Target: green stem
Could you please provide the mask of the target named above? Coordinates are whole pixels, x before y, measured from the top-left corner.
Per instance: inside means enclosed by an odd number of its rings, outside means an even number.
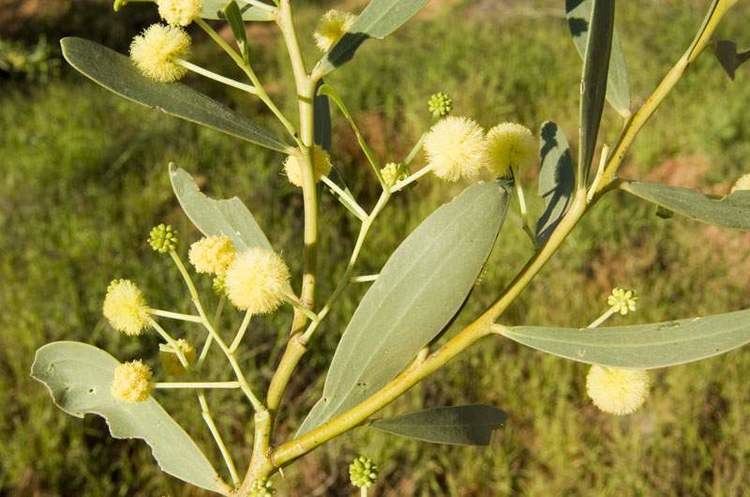
[[[202,322],[200,316],[179,313],[158,309],[149,309],[148,312],[153,315],[167,318],[189,322],[200,323]]]
[[[235,486],[239,485],[240,481],[236,468],[230,453],[225,444],[216,426],[210,411],[205,395],[202,392],[198,394],[198,398],[201,410],[201,414],[224,460],[230,475],[232,481]]]
[[[297,140],[296,129],[275,104],[266,91],[250,64],[245,61],[242,56],[227,43],[207,22],[199,18],[194,21],[209,35],[209,37],[226,52],[235,63],[246,75],[253,85],[255,93],[262,102],[266,105],[282,124],[292,138]]]
[[[193,303],[201,318],[204,327],[212,338],[219,346],[233,370],[242,391],[248,399],[253,407],[257,412],[266,410],[263,404],[254,393],[248,383],[234,355],[224,341],[216,331],[213,325],[208,319],[202,305],[195,286],[186,268],[178,255],[175,251],[171,251],[170,254],[187,287]]]
[[[150,324],[157,332],[170,346],[173,350],[177,356],[181,364],[185,369],[189,369],[189,363],[186,358],[183,352],[174,338],[167,332],[153,319],[149,317],[148,319]]]
[[[432,171],[432,167],[429,165],[423,167],[403,180],[399,182],[397,182],[394,186],[390,188],[390,192],[393,193],[397,192],[403,189],[412,183],[416,181],[425,175]]]
[[[255,87],[218,74],[179,58],[174,60],[175,63],[182,66],[195,73],[231,87],[239,89],[253,95],[257,95],[257,90]]]
[[[605,322],[618,311],[616,310],[615,306],[611,307],[600,316],[587,326],[587,328],[592,329],[598,327]]]
[[[342,189],[332,180],[326,176],[322,176],[321,180],[345,208],[361,221],[363,221],[367,218],[367,214],[355,199],[350,196],[347,192]]]
[[[246,312],[242,322],[229,348],[230,352],[235,353],[241,343],[243,339],[252,317],[252,312]]]
[[[236,381],[226,381],[224,382],[158,382],[155,384],[155,388],[160,389],[235,389],[240,388],[240,383]]]

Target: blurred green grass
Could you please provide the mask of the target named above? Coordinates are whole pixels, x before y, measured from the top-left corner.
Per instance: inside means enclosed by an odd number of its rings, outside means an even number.
[[[0,494],[16,496],[205,495],[159,473],[145,445],[135,441],[111,441],[102,420],[72,418],[54,408],[44,388],[27,377],[34,350],[50,340],[83,340],[109,350],[122,360],[138,356],[155,359],[156,339],[123,339],[102,323],[99,306],[109,280],[120,276],[138,280],[155,306],[187,311],[190,303],[172,266],[149,250],[144,240],[150,226],[164,221],[175,225],[186,243],[198,238],[171,194],[165,166],[172,160],[199,176],[206,191],[216,196],[240,195],[293,268],[299,269],[302,199],[281,174],[281,157],[125,102],[70,72],[62,80],[36,87],[6,84],[0,94],[0,335],[0,439],[5,447],[0,462]],[[456,402],[489,402],[509,412],[509,421],[487,449],[430,446],[357,429],[290,468],[278,484],[282,495],[350,495],[345,466],[358,451],[373,456],[384,470],[375,495],[456,496],[742,496],[750,487],[749,353],[745,350],[657,373],[653,393],[642,411],[622,419],[599,414],[584,397],[585,367],[498,340],[485,341],[388,408],[388,412]],[[536,129],[546,119],[557,120],[575,142],[580,63],[561,19],[547,2],[473,1],[443,9],[440,1],[389,40],[365,44],[353,62],[331,77],[378,153],[385,161],[402,157],[430,121],[424,105],[428,96],[441,89],[455,96],[455,113],[473,116],[485,126],[512,119]],[[637,288],[642,308],[626,322],[646,322],[750,307],[749,235],[716,229],[681,219],[661,220],[651,206],[615,193],[597,206],[503,320],[509,323],[584,325],[598,315],[612,286]],[[749,171],[750,119],[746,110],[750,89],[744,68],[732,84],[707,53],[681,82],[637,142],[625,174],[724,193],[736,176]],[[689,41],[703,14],[703,2],[623,3],[618,14],[636,102],[642,100]],[[436,206],[460,190],[428,180],[395,199],[378,222],[362,256],[361,273],[375,272],[401,239]],[[327,321],[291,386],[279,433],[291,433],[319,394],[327,361],[364,287],[355,287]],[[455,325],[463,324],[493,300],[531,252],[516,215],[510,215],[481,284]],[[327,295],[350,249],[357,226],[329,196],[321,195],[322,234],[320,295]],[[269,320],[255,320],[242,361],[256,385],[266,383],[281,349],[274,337],[283,337],[290,317],[282,312]],[[334,123],[334,159],[362,203],[372,205],[377,193],[350,131],[338,116]],[[277,98],[292,91],[283,48],[265,25],[251,28],[259,68]],[[247,460],[249,411],[237,396],[224,393],[210,397],[220,428],[233,442],[241,468]],[[175,394],[163,401],[220,466],[191,396]],[[259,104],[193,80],[195,84],[272,127],[275,123]],[[738,38],[750,9],[741,5],[721,28],[721,36]],[[205,64],[230,71],[211,46],[198,43],[195,56]],[[300,6],[299,27],[308,33],[323,6]],[[605,138],[611,142],[620,125],[610,112]],[[229,375],[216,355],[212,372],[217,379]],[[528,171],[522,179],[532,190],[536,173]],[[309,37],[303,37],[309,61],[315,56]],[[210,296],[210,281],[201,281],[203,292]],[[225,322],[227,331],[237,323],[236,315]],[[293,101],[284,104],[293,115]]]

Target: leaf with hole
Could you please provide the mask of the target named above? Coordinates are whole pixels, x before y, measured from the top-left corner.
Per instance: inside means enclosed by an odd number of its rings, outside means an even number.
[[[350,60],[356,51],[366,39],[373,38],[382,39],[389,35],[409,20],[427,4],[428,0],[372,0],[359,15],[349,30],[323,57],[317,64],[313,73],[320,76],[324,76]]]
[[[141,75],[129,58],[97,43],[79,38],[64,38],[61,42],[64,57],[74,68],[95,82],[118,95],[135,102],[253,143],[274,150],[283,152],[290,147],[270,132],[205,95],[181,83],[161,83],[153,81]]]
[[[508,338],[522,344],[544,352],[576,361],[613,367],[648,369],[659,368],[692,362],[721,354],[745,345],[750,341],[750,309],[705,317],[650,324],[590,329],[579,329],[529,326],[515,327],[498,326],[497,331]]]
[[[452,201],[436,210],[413,231],[393,253],[382,269],[377,279],[363,297],[343,335],[333,358],[324,386],[323,396],[310,412],[299,431],[303,433],[312,429],[371,395],[406,367],[421,349],[442,331],[462,305],[491,251],[507,211],[508,195],[504,185],[492,182],[473,185]]]
[[[177,478],[210,491],[228,495],[229,487],[223,483],[201,450],[190,437],[159,404],[153,397],[138,403],[122,402],[112,397],[110,390],[115,368],[119,363],[114,357],[99,348],[79,342],[63,341],[48,344],[38,349],[31,370],[31,376],[47,387],[56,405],[68,414],[81,418],[86,414],[94,414],[105,418],[112,436],[119,439],[132,438],[142,439],[150,446],[154,457],[163,471]]]
[[[611,55],[607,81],[607,101],[620,115],[626,118],[630,116],[630,101],[629,80],[627,67],[617,32],[613,31]],[[581,59],[585,57],[586,47],[593,0],[566,0],[566,14],[569,30]]]
[[[465,405],[467,406],[439,407],[418,411],[392,418],[380,419],[372,422],[371,426],[381,431],[426,442],[453,445],[467,445],[484,446],[490,443],[492,432],[503,425],[507,417],[505,413],[493,407],[484,405]]]
[[[199,188],[190,174],[180,168],[170,165],[170,178],[174,192],[184,212],[195,226],[206,236],[217,235],[226,235],[231,239],[238,251],[243,251],[253,247],[258,247],[272,250],[271,244],[251,213],[238,197],[217,200],[211,198],[200,192]]]
[[[564,133],[555,122],[547,121],[542,125],[540,133],[541,144],[540,148],[541,166],[538,183],[538,193],[544,200],[545,208],[536,225],[536,239],[539,244],[545,242],[555,228],[566,211],[571,200],[575,185],[575,173],[569,145]]]
[[[691,219],[714,225],[743,230],[750,230],[750,191],[739,190],[723,198],[713,198],[693,190],[654,183],[644,183],[631,181],[623,183],[619,188],[638,197],[653,203],[662,208]]]

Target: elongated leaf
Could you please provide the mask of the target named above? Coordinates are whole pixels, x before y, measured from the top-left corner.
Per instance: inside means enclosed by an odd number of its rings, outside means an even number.
[[[715,43],[714,52],[717,58],[729,77],[734,80],[737,69],[748,60],[750,60],[750,50],[738,52],[736,43],[734,41],[726,40],[721,40]]]
[[[205,19],[214,20],[218,20],[222,19],[221,13],[227,2],[227,0],[203,0],[203,5],[201,17]],[[246,5],[242,5],[240,9],[242,13],[243,20],[248,21],[273,21],[274,19],[273,15],[267,10],[259,8],[255,6]]]
[[[249,61],[249,48],[246,35],[245,26],[241,11],[236,1],[230,0],[221,11],[222,18],[226,20],[229,25],[240,51],[240,53],[245,61]]]
[[[592,0],[591,20],[584,60],[581,90],[580,119],[580,144],[578,171],[583,177],[577,179],[585,185],[594,155],[605,99],[614,25],[614,0]]]
[[[555,228],[564,214],[570,202],[575,185],[575,172],[568,142],[563,132],[556,123],[549,121],[543,124],[540,131],[541,143],[540,151],[541,161],[541,167],[538,186],[538,192],[545,202],[545,209],[537,222],[536,231],[537,243],[544,243]]]
[[[348,33],[344,35],[318,63],[314,72],[321,76],[329,73],[339,66],[351,60],[355,52],[363,42],[370,38],[382,39],[389,35],[405,23],[427,4],[428,0],[371,0],[367,7],[362,11],[353,24]]]
[[[419,351],[441,331],[455,314],[472,287],[493,246],[507,209],[508,196],[504,187],[496,183],[473,185],[451,202],[436,210],[396,249],[360,303],[344,333],[333,358],[326,380],[322,397],[309,414],[299,432],[304,433],[359,402],[376,391],[408,365]]]
[[[75,69],[105,88],[131,101],[160,110],[168,114],[208,127],[273,150],[284,151],[290,147],[277,138],[269,131],[258,126],[246,118],[232,111],[218,102],[180,83],[159,83],[142,76],[132,63],[129,58],[99,44],[79,38],[64,38],[61,42],[64,57]]]
[[[383,419],[373,422],[371,426],[379,430],[393,434],[427,442],[454,445],[489,445],[493,431],[501,427],[505,422],[507,415],[494,407],[482,405],[466,405],[468,406],[440,407],[419,411],[396,417]]]
[[[32,377],[43,383],[49,390],[57,406],[68,414],[81,418],[86,414],[95,414],[105,418],[112,436],[116,438],[135,438],[144,440],[152,449],[152,454],[163,471],[175,477],[205,489],[225,494],[227,489],[205,456],[191,438],[153,398],[139,403],[128,403],[116,400],[110,393],[114,369],[119,363],[114,357],[99,348],[79,342],[62,341],[48,344],[38,349],[31,371]]]
[[[721,354],[750,343],[750,309],[736,312],[705,317],[642,325],[588,329],[579,329],[540,327],[515,327],[511,328],[497,327],[501,333],[514,341],[551,354],[581,362],[616,367],[647,369],[657,368],[692,362]]]
[[[627,66],[616,29],[613,33],[612,47],[609,70],[607,80],[607,101],[619,114],[626,118],[630,116],[630,96]],[[586,47],[592,8],[593,0],[566,0],[566,13],[569,29],[576,48],[581,58],[585,57]]]
[[[271,244],[251,213],[238,197],[218,200],[212,199],[201,192],[190,174],[180,168],[170,165],[170,178],[174,192],[184,212],[197,228],[206,236],[217,235],[225,235],[231,238],[238,251],[242,251],[252,247],[271,249]]]
[[[723,198],[711,198],[696,191],[684,188],[667,186],[662,184],[634,182],[626,182],[621,185],[621,189],[657,205],[662,208],[695,220],[714,225],[743,230],[750,230],[750,191],[737,191]]]

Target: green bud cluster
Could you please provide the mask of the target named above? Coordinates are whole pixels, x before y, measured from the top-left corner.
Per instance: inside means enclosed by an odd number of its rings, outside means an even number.
[[[439,92],[431,96],[428,101],[428,108],[429,110],[435,118],[441,118],[447,116],[452,111],[453,105],[453,101],[449,95],[443,92]]]
[[[349,471],[350,479],[353,485],[360,488],[367,488],[373,485],[377,478],[378,474],[378,468],[369,457],[362,456],[357,456],[349,466]]]
[[[222,274],[214,277],[212,281],[212,288],[216,295],[220,296],[226,296],[227,292],[226,283],[226,274]]]
[[[153,250],[160,253],[168,253],[176,249],[178,240],[177,237],[177,233],[170,225],[160,224],[151,229],[149,236],[148,242]]]
[[[265,478],[256,480],[252,483],[249,494],[249,497],[272,497],[275,495],[276,491],[269,480]]]

